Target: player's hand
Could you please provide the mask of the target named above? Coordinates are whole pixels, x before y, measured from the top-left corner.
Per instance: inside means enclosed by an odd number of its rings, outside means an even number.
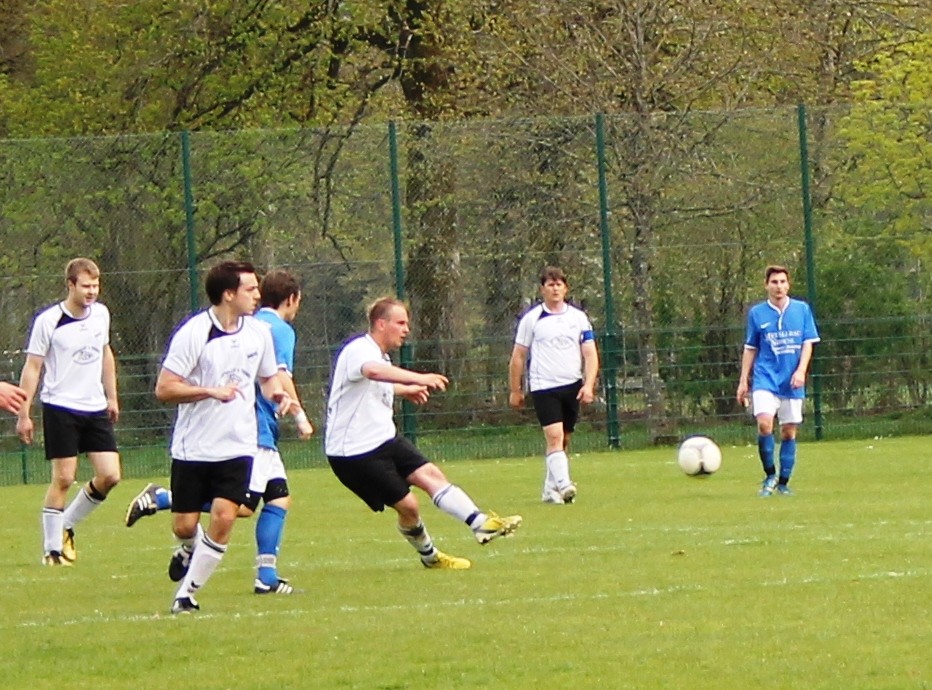
[[[587,404],[591,404],[594,400],[595,396],[593,391],[591,387],[582,386],[579,391],[577,395],[577,399],[582,403]]]
[[[296,422],[297,433],[300,440],[307,440],[314,434],[314,430],[309,420],[305,419]]]
[[[428,387],[428,389],[445,391],[448,381],[447,377],[437,373],[426,373],[421,375],[421,380],[419,385]]]
[[[523,407],[524,401],[524,394],[521,392],[511,392],[509,396],[509,404],[513,409],[519,409]]]
[[[108,400],[107,411],[108,417],[113,424],[117,423],[120,415],[120,411],[118,401],[114,400],[112,401]]]
[[[23,443],[28,445],[32,443],[34,434],[34,425],[32,420],[28,417],[24,418],[20,416],[17,421],[16,428],[17,433],[20,439]]]
[[[805,372],[795,371],[792,376],[790,382],[791,387],[795,389],[801,388],[805,386],[806,378]]]
[[[745,383],[739,383],[736,393],[736,399],[739,403],[745,407],[748,407],[749,403],[748,394],[748,385]]]
[[[430,392],[426,385],[409,384],[404,386],[400,389],[399,394],[404,398],[415,404],[424,404],[429,400]]]
[[[277,404],[277,409],[276,414],[281,417],[287,415],[296,415],[303,410],[299,402],[291,397],[286,391],[283,390],[275,392],[270,399]]]
[[[235,399],[238,394],[242,394],[238,386],[230,384],[225,386],[209,389],[210,396],[221,402],[229,402]]]
[[[0,382],[0,408],[4,409],[14,414],[18,414],[26,399],[26,394],[24,390],[18,386],[5,382]]]

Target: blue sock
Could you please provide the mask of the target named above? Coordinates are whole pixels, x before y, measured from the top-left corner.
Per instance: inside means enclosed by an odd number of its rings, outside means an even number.
[[[258,577],[264,584],[272,586],[278,583],[278,577],[277,568],[275,564],[281,542],[287,510],[277,506],[265,504],[256,523],[256,536],[257,552],[259,559]],[[263,558],[263,556],[271,556],[271,558]]]
[[[787,484],[792,474],[796,459],[797,443],[795,439],[786,439],[782,440],[779,453],[780,467],[780,484]]]
[[[776,474],[774,459],[775,441],[773,434],[758,435],[758,447],[760,459],[766,476],[770,477]]]
[[[172,504],[172,493],[167,489],[159,487],[155,492],[156,504],[157,510],[163,510],[170,509]]]

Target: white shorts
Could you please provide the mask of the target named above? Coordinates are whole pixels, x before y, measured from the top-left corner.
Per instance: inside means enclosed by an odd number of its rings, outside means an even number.
[[[249,486],[249,493],[263,495],[270,480],[277,479],[287,479],[285,469],[280,454],[277,450],[260,447],[254,458]]]
[[[781,424],[801,424],[803,420],[802,410],[803,406],[803,398],[781,398],[768,391],[756,390],[752,394],[752,411],[755,416],[762,414],[776,417]]]

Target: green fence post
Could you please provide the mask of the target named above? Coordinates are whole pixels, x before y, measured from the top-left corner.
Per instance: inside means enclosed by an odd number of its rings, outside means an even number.
[[[399,299],[405,299],[404,278],[403,249],[401,205],[402,205],[399,180],[399,173],[397,139],[397,129],[394,121],[390,121],[388,125],[392,208],[396,294]],[[413,404],[407,400],[402,400],[402,423],[403,435],[413,443],[416,439],[416,421]],[[405,368],[411,368],[412,359],[411,346],[405,342],[400,349],[400,365]]]
[[[29,483],[28,459],[27,448],[26,444],[20,443],[21,463],[22,483],[25,485]]]
[[[607,438],[609,447],[616,449],[620,447],[620,436],[618,419],[617,390],[617,344],[616,323],[613,300],[610,229],[609,228],[605,154],[604,115],[600,113],[596,115],[596,149],[598,165],[598,175],[603,277],[605,324],[605,330],[603,338],[603,355],[602,378],[606,396],[606,408]]]
[[[801,184],[803,207],[807,281],[807,297],[813,311],[817,312],[817,302],[814,250],[814,242],[812,224],[812,212],[807,134],[807,117],[805,104],[798,104],[797,112],[800,152]],[[824,433],[821,399],[821,377],[819,373],[819,359],[813,354],[811,365],[811,372],[815,426],[815,436],[817,440],[822,440]]]
[[[198,282],[196,266],[196,247],[194,231],[194,215],[195,211],[190,156],[190,134],[188,130],[182,130],[181,135],[184,197],[186,224],[187,254],[189,284],[190,310],[193,313],[197,311],[199,306],[198,295]]]

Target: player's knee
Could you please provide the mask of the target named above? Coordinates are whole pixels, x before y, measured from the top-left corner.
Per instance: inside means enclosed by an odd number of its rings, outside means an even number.
[[[121,480],[121,475],[118,469],[115,472],[102,474],[94,477],[93,483],[95,487],[102,495],[106,496]]]
[[[175,537],[179,539],[190,539],[194,537],[197,531],[197,515],[190,519],[187,515],[177,514],[173,515],[172,530]]]
[[[236,511],[229,512],[225,511],[221,512],[212,512],[209,525],[208,532],[214,539],[221,543],[225,543],[232,531],[237,515]]]
[[[76,480],[76,473],[67,471],[63,472],[59,472],[54,474],[51,481],[52,485],[59,490],[68,491],[74,484]]]

